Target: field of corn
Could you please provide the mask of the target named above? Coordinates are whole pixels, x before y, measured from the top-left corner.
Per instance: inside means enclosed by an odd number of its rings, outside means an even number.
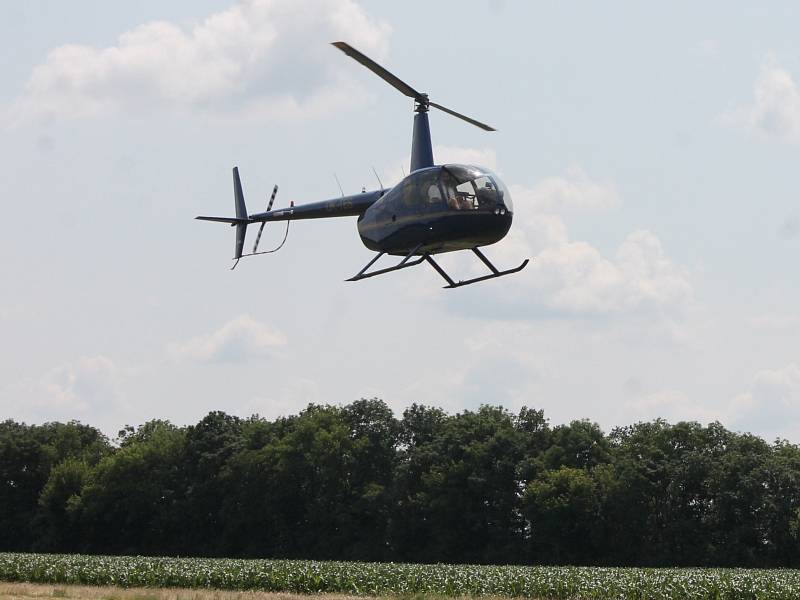
[[[800,570],[670,569],[432,565],[299,561],[90,556],[0,553],[0,581],[61,584],[107,585],[125,587],[168,587],[310,593],[338,593],[380,596],[398,595],[479,596],[525,597],[552,600],[629,600],[739,600],[800,599]]]

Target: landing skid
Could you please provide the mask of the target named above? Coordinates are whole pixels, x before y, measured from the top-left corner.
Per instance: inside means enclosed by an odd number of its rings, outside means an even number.
[[[386,253],[381,252],[374,257],[358,274],[345,281],[355,281],[399,270],[419,264],[424,260],[427,255],[423,255],[414,260],[410,260],[413,255],[420,249],[421,243],[406,255],[400,263],[394,266],[367,273],[368,269]]]
[[[448,284],[444,289],[452,289],[495,278],[519,272],[527,266],[529,259],[525,259],[518,267],[500,272],[477,247],[472,249],[473,253],[490,269],[491,273],[487,275],[465,280],[454,281],[433,258],[430,254],[424,253],[419,258],[411,260],[422,245],[418,245],[410,252],[395,266],[381,269],[371,272],[367,272],[370,267],[386,253],[381,252],[377,255],[356,275],[346,281],[355,281],[399,270],[419,264],[423,261],[427,261],[445,280]]]

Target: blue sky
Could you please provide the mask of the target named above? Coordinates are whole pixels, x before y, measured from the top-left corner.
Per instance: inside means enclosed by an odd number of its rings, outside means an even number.
[[[800,83],[799,8],[793,3],[748,3],[404,2],[254,0],[119,4],[85,1],[8,3],[0,27],[8,51],[0,55],[0,183],[4,192],[0,271],[0,416],[33,422],[75,418],[114,431],[155,417],[193,423],[209,410],[274,416],[296,412],[310,402],[346,403],[363,396],[380,396],[399,412],[414,401],[460,410],[486,403],[543,408],[554,423],[589,417],[607,428],[650,418],[720,420],[731,428],[800,441],[800,287],[796,262],[800,253]],[[281,185],[276,206],[338,196],[335,172],[347,193],[377,186],[371,167],[393,184],[407,167],[412,115],[409,101],[327,43],[345,39],[442,104],[491,124],[500,131],[488,134],[438,112],[430,115],[437,162],[474,162],[494,168],[512,189],[516,211],[512,234],[486,252],[502,267],[530,256],[534,262],[520,275],[448,292],[432,269],[419,268],[354,284],[343,282],[370,260],[351,219],[295,223],[283,251],[229,268],[234,239],[229,228],[191,220],[197,214],[233,213],[230,167],[239,164],[249,209],[260,211],[274,183]],[[464,256],[443,259],[456,274],[476,267]],[[281,240],[282,229],[267,227],[263,246]]]

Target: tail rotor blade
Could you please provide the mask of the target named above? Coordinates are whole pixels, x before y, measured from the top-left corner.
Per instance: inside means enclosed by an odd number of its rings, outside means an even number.
[[[275,185],[274,187],[266,209],[268,213],[271,209],[277,193],[278,191],[278,185]]]
[[[494,128],[476,120],[459,113],[443,106],[437,103],[430,101],[429,105],[449,114],[456,117],[461,119],[482,129],[488,131],[497,131]]]
[[[266,221],[263,221],[259,229],[254,246],[252,252],[254,254],[256,253],[261,237],[263,231],[266,223]],[[278,190],[278,186],[276,184],[273,189],[272,193],[268,202],[266,211],[269,212],[272,207]]]
[[[256,240],[253,248],[252,253],[256,254],[261,237],[263,231],[265,226],[266,222],[262,222],[258,232]]]

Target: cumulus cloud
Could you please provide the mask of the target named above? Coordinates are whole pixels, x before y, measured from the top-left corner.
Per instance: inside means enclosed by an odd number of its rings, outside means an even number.
[[[150,22],[120,34],[116,45],[103,48],[70,43],[53,49],[42,64],[35,67],[13,111],[18,119],[33,115],[83,117],[116,110],[146,110],[154,106],[222,111],[241,111],[278,117],[324,112],[352,101],[352,82],[342,85],[349,76],[345,61],[327,42],[343,39],[378,59],[385,55],[390,28],[387,23],[371,18],[354,0],[243,0],[229,9],[213,14],[189,28],[165,21]]]
[[[613,183],[606,181],[599,182],[592,180],[580,167],[574,166],[568,169],[563,176],[546,177],[530,188],[518,185],[511,186],[510,190],[513,198],[531,210],[542,212],[579,211],[586,212],[598,212],[617,207],[621,203],[619,195]]]
[[[760,138],[788,142],[800,142],[800,89],[789,71],[781,67],[771,55],[764,63],[754,85],[754,100],[752,104],[729,111],[720,116],[720,123],[743,129]]]
[[[782,368],[771,370],[762,370],[756,374],[748,391],[735,398],[731,408],[736,416],[736,426],[740,429],[760,434],[791,438],[797,440],[800,435],[800,365],[791,363]]]
[[[692,298],[692,286],[685,270],[674,264],[666,255],[659,239],[649,230],[638,230],[628,235],[619,247],[613,258],[607,258],[587,242],[570,241],[545,248],[537,257],[529,269],[531,301],[541,303],[547,308],[568,313],[593,315],[643,311],[665,313],[684,307]]]
[[[621,200],[613,183],[593,181],[581,168],[574,167],[563,177],[548,177],[529,188],[517,185],[510,185],[515,208],[514,224],[507,238],[491,251],[503,266],[515,264],[527,256],[533,259],[527,269],[510,280],[494,303],[495,307],[506,305],[515,314],[541,313],[578,316],[637,314],[665,316],[672,320],[682,316],[693,302],[693,288],[689,271],[670,260],[658,237],[651,230],[641,229],[632,232],[624,239],[612,256],[606,256],[589,242],[571,239],[568,229],[560,213],[573,210],[596,211],[608,209],[620,204]]]
[[[286,344],[286,339],[282,333],[246,315],[242,315],[230,321],[212,333],[193,338],[185,342],[172,345],[168,349],[168,354],[175,360],[205,363],[240,363],[259,358],[275,356],[279,348]]]
[[[41,383],[43,389],[46,393],[46,404],[75,409],[81,412],[85,412],[104,403],[114,404],[120,397],[118,382],[119,375],[116,365],[109,359],[103,356],[96,356],[88,358],[81,358],[77,363],[63,365],[52,370],[44,377]]]
[[[464,164],[481,166],[494,171],[497,167],[496,150],[487,147],[477,148],[441,145],[433,145],[433,159],[437,165],[448,164]],[[400,181],[409,172],[410,154],[393,163],[385,170],[389,175],[389,181],[395,183]]]
[[[93,356],[60,365],[50,370],[37,380],[29,380],[6,387],[0,394],[3,399],[3,405],[9,408],[11,418],[34,421],[85,419],[113,413],[124,407],[125,401],[121,388],[122,372],[113,361],[104,356]]]
[[[496,152],[491,148],[477,148],[437,145],[433,147],[434,154],[434,158],[437,164],[446,164],[450,163],[482,166],[495,171],[497,164]]]

